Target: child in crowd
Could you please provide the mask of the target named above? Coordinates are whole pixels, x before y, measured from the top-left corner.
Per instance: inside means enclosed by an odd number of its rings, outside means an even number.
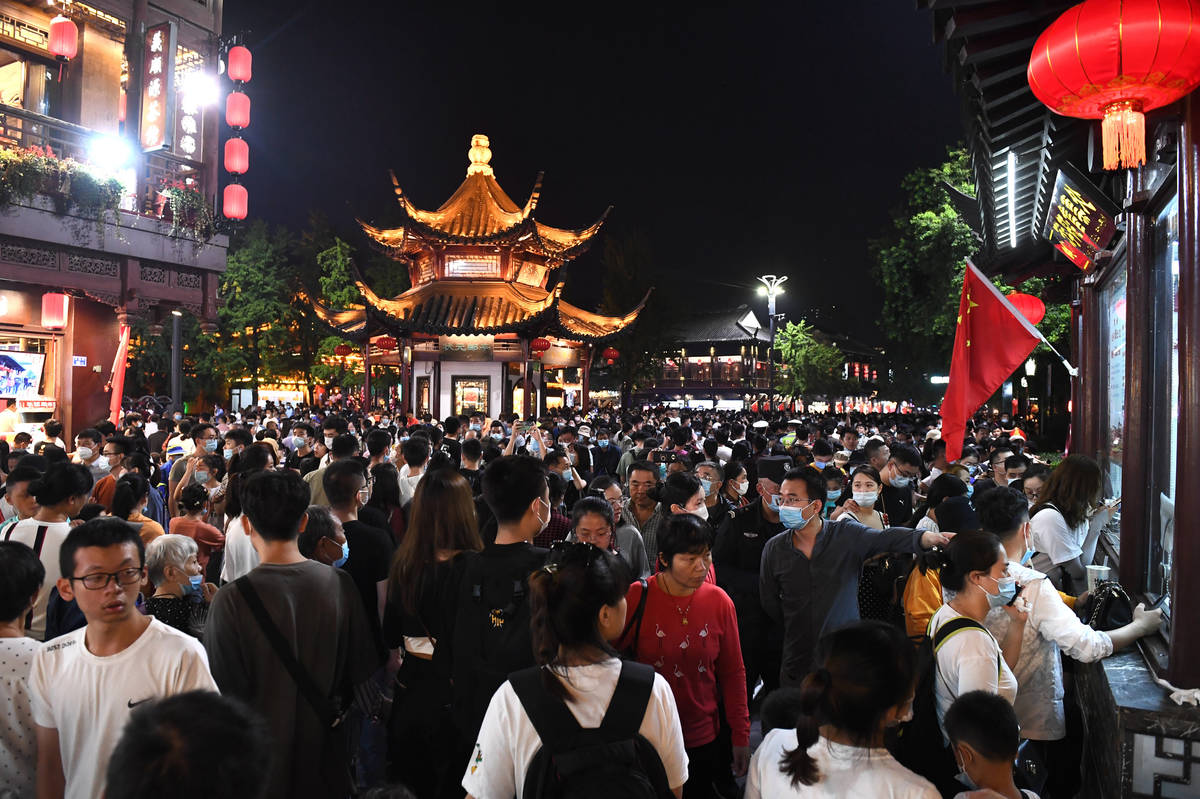
[[[1032,791],[1018,789],[1014,781],[1013,766],[1019,746],[1020,732],[1016,715],[1011,704],[999,695],[984,691],[971,691],[957,698],[946,712],[944,726],[960,768],[959,780],[973,790],[960,792],[954,799],[973,799],[978,793],[992,791],[1007,799],[1039,799]]]

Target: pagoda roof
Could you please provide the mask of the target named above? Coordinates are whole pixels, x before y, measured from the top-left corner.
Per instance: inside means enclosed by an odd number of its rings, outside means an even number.
[[[616,335],[636,320],[649,295],[631,312],[621,317],[610,317],[584,310],[561,299],[562,282],[550,290],[521,283],[493,280],[434,281],[409,290],[391,299],[380,298],[360,278],[356,282],[366,304],[342,310],[331,309],[312,298],[305,298],[314,308],[321,321],[339,335],[361,340],[367,333],[368,328],[400,334],[467,335],[514,333],[557,336],[568,340],[597,341]]]
[[[603,225],[608,211],[590,226],[579,229],[559,228],[537,221],[534,215],[541,194],[542,174],[538,175],[528,200],[519,207],[497,182],[490,164],[491,154],[488,137],[475,135],[469,153],[470,165],[465,179],[447,201],[435,211],[424,210],[416,206],[403,191],[394,172],[391,176],[397,200],[406,219],[395,228],[376,227],[362,220],[357,220],[367,236],[381,246],[403,252],[411,245],[430,240],[451,244],[492,244],[521,241],[527,249],[541,248],[547,256],[571,257],[587,245]]]

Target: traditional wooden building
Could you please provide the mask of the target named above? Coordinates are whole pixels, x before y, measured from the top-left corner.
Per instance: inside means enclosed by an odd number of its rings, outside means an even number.
[[[357,344],[366,365],[391,364],[401,369],[401,402],[410,411],[438,416],[478,412],[493,416],[514,410],[526,418],[558,405],[587,406],[589,390],[589,368],[601,344],[633,323],[645,302],[622,317],[609,317],[588,311],[563,300],[564,266],[587,249],[603,224],[604,216],[588,227],[576,230],[552,227],[535,218],[541,192],[540,174],[526,203],[518,206],[495,180],[487,136],[472,137],[466,178],[446,202],[433,212],[415,206],[392,177],[403,220],[397,227],[381,228],[360,220],[359,225],[374,244],[407,269],[411,288],[394,298],[380,297],[359,278],[362,304],[337,310],[315,301],[316,312],[336,333]],[[579,386],[578,394],[563,388],[568,385]]]

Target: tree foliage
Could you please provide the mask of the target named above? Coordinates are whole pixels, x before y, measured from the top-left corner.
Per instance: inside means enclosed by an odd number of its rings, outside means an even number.
[[[817,394],[828,394],[844,388],[840,373],[845,357],[837,346],[820,341],[814,334],[813,327],[803,320],[790,322],[776,331],[775,348],[779,353],[779,362],[787,367],[786,372],[776,374],[776,390],[786,396],[801,396]]]

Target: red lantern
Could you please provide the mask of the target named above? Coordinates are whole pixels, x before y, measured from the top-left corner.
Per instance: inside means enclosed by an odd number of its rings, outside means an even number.
[[[1041,300],[1034,296],[1022,293],[1013,293],[1005,296],[1009,303],[1032,325],[1037,325],[1045,317],[1045,305]]]
[[[530,350],[535,358],[541,358],[542,354],[551,348],[551,343],[548,339],[541,337],[533,339],[530,343]]]
[[[395,349],[397,345],[397,340],[390,336],[383,336],[375,341],[377,347],[384,352],[388,352]]]
[[[608,365],[612,365],[619,356],[620,354],[618,350],[612,347],[608,347],[603,351],[602,356],[606,361]]]
[[[42,327],[54,330],[62,329],[66,327],[69,304],[69,296],[61,293],[47,293],[42,295],[42,308],[41,319]]]
[[[233,47],[228,51],[227,64],[227,73],[230,79],[237,82],[247,82],[251,80],[252,70],[252,54],[245,46],[238,45]]]
[[[337,345],[334,349],[334,354],[343,359],[352,353],[353,349],[350,345],[344,343]]]
[[[51,21],[48,45],[49,52],[60,59],[69,60],[76,56],[78,49],[78,28],[73,21],[59,14]]]
[[[1200,23],[1200,6],[1181,0],[1088,0],[1067,10],[1041,34],[1034,47],[1027,73],[1029,85],[1036,97],[1058,114],[1085,119],[1102,119],[1104,169],[1132,168],[1145,163],[1144,113],[1176,101],[1200,85],[1200,47],[1195,46],[1195,32]]]
[[[226,121],[229,126],[236,129],[247,128],[250,122],[250,98],[244,93],[237,90],[228,94],[226,105]]]
[[[225,168],[229,173],[241,175],[247,173],[249,156],[248,143],[240,137],[234,137],[226,140],[224,151],[224,162]]]
[[[230,184],[224,188],[222,208],[224,217],[235,220],[242,220],[246,218],[248,211],[248,193],[245,187],[239,184]]]

